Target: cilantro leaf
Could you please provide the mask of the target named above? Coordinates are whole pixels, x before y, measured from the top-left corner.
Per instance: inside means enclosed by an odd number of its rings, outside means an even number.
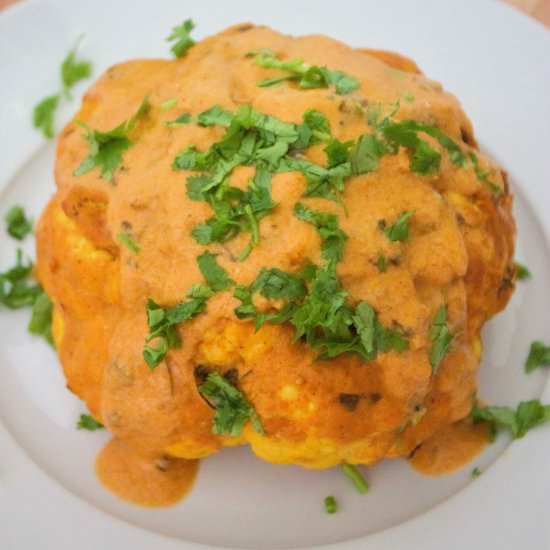
[[[74,176],[80,176],[85,174],[97,167],[100,169],[100,177],[110,182],[112,181],[114,171],[118,168],[122,161],[122,156],[124,151],[131,147],[132,143],[128,136],[137,124],[139,119],[143,117],[148,111],[151,106],[146,96],[136,111],[129,119],[110,130],[105,132],[94,130],[83,123],[79,123],[86,131],[83,137],[90,145],[88,156],[83,160],[79,166],[74,172]]]
[[[445,305],[441,305],[438,310],[433,322],[430,335],[431,337],[432,345],[429,358],[433,374],[436,374],[440,364],[443,359],[448,352],[454,336],[447,326],[447,309]]]
[[[409,228],[408,224],[410,219],[413,215],[415,211],[406,211],[401,214],[393,224],[385,228],[384,232],[390,241],[404,241],[408,240],[409,236]]]
[[[359,175],[372,172],[378,169],[380,158],[385,154],[386,150],[384,144],[375,136],[370,134],[366,134],[361,136],[355,145],[350,155],[351,171],[353,175]]]
[[[175,128],[179,127],[184,126],[191,122],[192,118],[190,114],[188,113],[183,113],[177,117],[173,120],[164,122],[164,125],[169,128]]]
[[[77,424],[77,429],[81,430],[94,431],[104,429],[104,425],[99,422],[89,415],[85,414],[81,414],[79,420]]]
[[[76,47],[71,50],[63,61],[61,67],[61,78],[63,86],[63,91],[64,95],[69,96],[70,89],[77,83],[82,80],[89,78],[92,71],[92,67],[90,61],[79,61],[76,57]]]
[[[33,305],[35,301],[42,291],[39,285],[30,282],[33,271],[33,264],[30,262],[24,265],[21,250],[17,250],[16,261],[16,265],[10,269],[0,274],[0,304],[12,309],[18,309]]]
[[[48,295],[43,290],[36,297],[32,309],[32,314],[31,319],[28,325],[28,329],[29,333],[39,336],[42,336],[52,347],[54,344],[52,334],[52,323],[53,305]]]
[[[470,159],[473,165],[476,176],[486,187],[490,193],[499,194],[501,191],[500,187],[492,181],[489,177],[489,170],[482,170],[479,164],[479,160],[476,154],[472,151],[470,151],[469,154]]]
[[[209,287],[215,292],[226,290],[235,284],[224,269],[219,265],[216,259],[216,255],[206,251],[197,258],[197,263],[202,274]]]
[[[198,390],[215,409],[212,430],[215,435],[226,435],[232,437],[239,437],[246,423],[250,421],[254,430],[260,434],[264,433],[260,419],[252,404],[246,398],[243,393],[234,386],[218,372],[211,372],[203,383],[198,386]]]
[[[174,55],[179,58],[186,54],[189,49],[196,43],[190,36],[191,31],[195,28],[195,24],[191,19],[187,19],[180,25],[173,27],[171,34],[167,37],[166,41],[173,42],[171,50]]]
[[[520,281],[524,281],[530,279],[532,276],[530,270],[524,265],[516,261],[514,263],[516,274],[516,278]]]
[[[382,253],[380,253],[377,258],[376,261],[376,265],[379,271],[379,272],[383,273],[387,271],[388,264],[388,260],[386,256]]]
[[[218,125],[228,127],[231,123],[233,119],[233,113],[222,108],[218,105],[215,106],[201,113],[197,117],[197,123],[202,126],[209,126]]]
[[[305,89],[326,88],[330,86],[334,86],[337,95],[346,95],[356,90],[360,87],[359,81],[354,77],[339,70],[332,70],[322,67],[309,64],[298,58],[287,60],[281,60],[277,59],[271,50],[261,50],[256,56],[256,63],[263,68],[278,69],[286,72],[283,76],[264,80],[258,83],[258,87],[268,87],[280,84],[285,81],[296,81],[300,88]]]
[[[528,373],[534,370],[543,366],[550,366],[550,346],[545,345],[542,341],[533,341],[531,344],[529,353],[525,363],[525,371]]]
[[[14,205],[7,213],[4,218],[7,226],[7,231],[9,235],[18,240],[22,240],[32,232],[32,222],[26,216],[23,208],[18,205]]]
[[[331,130],[330,123],[326,116],[320,111],[313,109],[308,109],[303,115],[303,123],[311,133],[311,137],[307,144],[311,144],[321,142],[326,142],[330,140],[332,135]]]
[[[60,98],[59,94],[55,94],[47,97],[40,102],[34,107],[32,116],[34,128],[41,130],[43,134],[46,138],[52,138],[54,134],[53,124],[55,111],[58,105]]]
[[[475,404],[470,414],[474,422],[484,421],[490,424],[495,434],[501,428],[508,430],[514,438],[521,438],[531,429],[543,423],[550,421],[550,405],[542,405],[539,400],[521,401],[516,410],[510,407],[504,406],[495,406],[481,407],[477,404]]]
[[[315,226],[322,240],[322,257],[327,261],[337,262],[342,261],[345,244],[348,237],[338,226],[338,217],[333,214],[313,210],[301,203],[296,203],[294,207],[294,215],[299,219]]]
[[[138,255],[140,251],[140,247],[133,239],[129,234],[122,232],[116,235],[118,241],[122,244],[131,252],[136,255]]]

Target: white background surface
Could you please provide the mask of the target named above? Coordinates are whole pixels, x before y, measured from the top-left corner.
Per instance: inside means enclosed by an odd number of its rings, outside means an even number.
[[[339,542],[338,548],[391,549],[487,548],[547,550],[550,546],[548,499],[550,492],[550,429],[541,428],[508,447],[504,437],[475,462],[485,473],[472,483],[469,468],[440,480],[418,476],[403,462],[387,462],[369,470],[370,494],[357,496],[338,471],[307,472],[298,468],[271,466],[253,458],[245,449],[230,450],[203,462],[193,493],[176,508],[147,511],[122,503],[99,487],[93,475],[93,460],[106,435],[77,432],[73,424],[84,407],[67,392],[53,351],[25,333],[28,312],[0,313],[0,546],[2,550],[146,549],[195,548],[194,543],[251,548],[288,548]],[[79,34],[86,34],[80,54],[92,60],[96,77],[112,63],[133,57],[167,56],[169,46],[163,41],[171,27],[190,16],[199,24],[193,35],[200,38],[245,19],[294,34],[325,33],[355,46],[393,49],[413,57],[429,76],[440,81],[460,98],[474,124],[479,142],[509,171],[516,194],[516,211],[520,235],[520,255],[536,275],[532,281],[520,287],[506,313],[490,323],[486,332],[487,349],[480,377],[483,398],[502,405],[541,395],[547,380],[544,372],[523,375],[522,366],[531,339],[550,339],[550,256],[548,250],[550,191],[550,32],[507,7],[488,1],[278,1],[113,1],[29,0],[0,14],[0,216],[15,202],[24,203],[35,219],[53,190],[52,168],[54,148],[29,126],[33,104],[58,88],[58,66]],[[3,233],[0,237],[0,269],[13,263],[15,245]],[[342,505],[334,517],[323,513],[322,498],[333,493]],[[79,98],[58,114],[65,121],[77,107]]]

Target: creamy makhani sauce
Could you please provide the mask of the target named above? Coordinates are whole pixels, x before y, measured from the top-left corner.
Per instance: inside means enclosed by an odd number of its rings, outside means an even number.
[[[436,476],[450,473],[464,466],[480,454],[490,441],[491,433],[489,425],[483,422],[473,423],[469,418],[447,426],[422,443],[409,460],[414,469],[424,474]]]
[[[198,461],[193,460],[175,459],[164,456],[153,455],[137,451],[124,442],[118,439],[112,439],[103,449],[98,456],[96,462],[96,473],[98,478],[104,486],[121,499],[139,505],[149,507],[160,507],[169,506],[176,503],[188,493],[193,485],[198,469]]]

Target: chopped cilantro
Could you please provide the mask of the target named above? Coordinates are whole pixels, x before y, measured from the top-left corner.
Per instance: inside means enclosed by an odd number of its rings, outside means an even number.
[[[517,280],[522,281],[524,281],[531,278],[532,276],[530,270],[524,265],[516,261],[514,263],[516,274]]]
[[[36,105],[33,110],[33,125],[35,129],[40,129],[46,138],[52,138],[54,134],[53,126],[55,111],[59,102],[60,98],[59,94],[55,94],[47,97]]]
[[[202,126],[207,126],[218,125],[228,127],[231,123],[233,119],[233,114],[217,105],[201,113],[197,117],[197,123]]]
[[[311,138],[306,141],[310,144],[329,141],[332,135],[331,130],[330,123],[326,116],[320,111],[313,109],[308,109],[303,115],[303,124],[311,132]]]
[[[471,412],[471,416],[475,422],[482,421],[488,422],[491,426],[495,435],[500,428],[507,429],[514,438],[521,438],[531,429],[550,420],[550,405],[542,405],[539,400],[522,401],[515,410],[513,408],[505,406],[493,406],[481,407],[476,403]]]
[[[76,57],[76,51],[77,45],[68,54],[62,63],[61,70],[61,78],[63,86],[63,94],[68,97],[70,97],[70,90],[74,85],[80,81],[90,77],[92,71],[92,67],[90,61],[79,61]]]
[[[404,241],[408,240],[409,236],[409,228],[408,224],[410,219],[413,215],[415,211],[406,211],[401,214],[393,224],[385,228],[384,232],[390,241]]]
[[[400,93],[400,95],[402,98],[409,102],[411,102],[415,101],[415,97],[413,93],[407,90],[404,91]]]
[[[388,260],[386,256],[382,253],[380,253],[377,258],[376,261],[376,265],[378,269],[381,273],[383,273],[387,271],[388,264]]]
[[[438,310],[433,322],[430,335],[432,343],[431,351],[429,356],[433,374],[436,373],[442,360],[448,352],[452,341],[454,337],[453,333],[449,329],[447,325],[447,309],[445,305],[441,305]]]
[[[150,105],[148,97],[145,97],[135,113],[129,119],[110,130],[105,132],[91,129],[85,123],[78,123],[87,130],[83,137],[89,142],[90,146],[88,155],[81,163],[74,173],[75,176],[80,176],[89,172],[97,167],[100,169],[101,178],[112,182],[113,173],[119,166],[122,161],[122,153],[133,145],[128,136],[135,127],[140,119],[148,112]]]
[[[533,341],[531,344],[529,353],[525,363],[525,371],[528,373],[534,370],[543,366],[550,366],[550,346],[545,345],[542,341]]]
[[[474,478],[479,477],[481,474],[482,473],[479,467],[474,467],[471,472],[471,476]]]
[[[342,464],[341,467],[342,472],[347,476],[353,484],[355,488],[359,494],[364,494],[368,492],[369,486],[367,481],[357,466],[350,464]]]
[[[173,28],[171,34],[165,39],[169,42],[173,42],[171,49],[172,53],[177,57],[181,57],[186,54],[189,49],[196,43],[190,36],[191,31],[195,28],[195,24],[191,19],[187,19],[181,24]]]
[[[370,134],[366,134],[361,136],[355,145],[350,155],[351,171],[353,175],[360,175],[372,172],[378,169],[380,159],[387,151],[386,146],[375,136]]]
[[[321,267],[307,266],[303,271],[296,274],[286,274],[278,270],[262,270],[256,280],[248,287],[236,287],[234,296],[243,303],[235,311],[237,317],[254,319],[257,329],[266,322],[277,324],[289,322],[294,326],[296,333],[295,338],[299,339],[303,337],[309,346],[320,350],[320,358],[332,358],[345,353],[357,353],[366,361],[373,360],[378,353],[391,350],[402,351],[408,348],[408,342],[395,330],[385,327],[378,321],[376,313],[366,302],[361,302],[354,308],[347,305],[348,294],[342,287],[335,270],[335,264],[331,261],[328,265]],[[253,297],[256,292],[269,299],[282,300],[286,303],[278,310],[274,312],[260,313],[253,304]],[[278,289],[275,294],[273,288]]]
[[[260,419],[252,404],[246,398],[243,393],[217,372],[211,372],[203,383],[198,386],[198,390],[215,409],[212,430],[215,435],[226,435],[232,437],[239,437],[246,423],[250,421],[254,430],[260,434],[264,433]]]
[[[33,271],[33,265],[30,261],[26,264],[23,263],[22,251],[18,249],[16,257],[16,265],[10,269],[0,274],[0,304],[12,309],[18,309],[33,305],[35,301],[42,291],[39,285],[30,282]]]
[[[348,237],[338,226],[338,217],[334,214],[327,213],[313,210],[301,203],[296,203],[294,207],[294,215],[299,219],[315,226],[321,238],[322,242],[321,249],[323,260],[337,262],[342,261],[345,244]]]
[[[177,105],[178,101],[177,99],[173,98],[164,101],[160,103],[160,109],[164,112],[170,111],[171,110]]]
[[[122,244],[131,252],[136,255],[138,255],[140,251],[140,247],[132,238],[129,234],[122,232],[116,236],[118,241]]]
[[[104,425],[99,422],[89,415],[85,414],[81,414],[79,420],[77,424],[77,429],[82,430],[94,431],[104,429]]]
[[[258,87],[268,87],[280,84],[285,81],[296,81],[299,87],[303,89],[326,88],[331,86],[335,87],[336,94],[341,95],[346,95],[356,90],[360,87],[360,83],[356,78],[338,70],[331,70],[324,67],[317,66],[306,63],[301,59],[280,60],[275,57],[274,53],[270,50],[261,50],[256,56],[256,63],[263,68],[274,69],[278,69],[287,73],[280,77],[272,78],[264,80],[258,83]]]
[[[213,292],[217,292],[225,290],[236,284],[228,275],[226,271],[219,265],[216,259],[216,255],[206,251],[196,259],[200,270],[206,282]]]
[[[164,125],[169,128],[175,128],[187,125],[192,119],[191,115],[188,113],[183,113],[177,117],[173,120],[164,122]]]
[[[474,168],[475,173],[479,181],[483,183],[491,193],[495,194],[499,194],[501,191],[500,187],[489,179],[489,170],[482,170],[479,165],[479,161],[477,155],[473,151],[469,151],[469,156]]]
[[[326,496],[324,500],[324,505],[326,513],[331,514],[333,514],[337,512],[338,508],[337,502],[334,496]]]
[[[77,45],[68,54],[63,61],[60,69],[62,89],[59,93],[48,96],[41,101],[34,107],[32,117],[34,128],[41,130],[43,134],[46,138],[52,138],[54,134],[54,116],[57,108],[62,97],[70,98],[70,89],[78,82],[89,77],[92,69],[90,61],[77,61],[76,54]]]
[[[9,210],[5,216],[5,220],[8,234],[18,240],[22,240],[32,232],[32,222],[26,216],[24,210],[21,206],[15,205]]]
[[[43,290],[36,297],[32,309],[32,314],[31,319],[28,325],[28,329],[29,333],[39,336],[42,336],[52,347],[54,344],[52,334],[52,323],[53,305],[48,295]]]

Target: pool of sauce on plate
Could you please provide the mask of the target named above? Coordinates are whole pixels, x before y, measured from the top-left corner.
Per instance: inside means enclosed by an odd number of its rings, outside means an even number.
[[[120,498],[131,503],[147,507],[160,507],[169,506],[178,502],[189,492],[193,485],[198,469],[198,461],[178,459],[138,452],[120,439],[114,438],[105,446],[96,459],[96,475],[105,487]]]
[[[484,422],[474,423],[468,418],[452,424],[448,425],[425,441],[418,447],[409,460],[414,469],[423,474],[435,476],[444,475],[459,469],[481,453],[490,440],[490,426]]]

